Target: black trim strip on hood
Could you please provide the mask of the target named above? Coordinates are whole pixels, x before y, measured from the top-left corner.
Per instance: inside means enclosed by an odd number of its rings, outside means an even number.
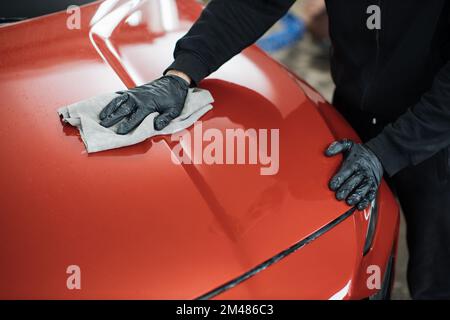
[[[356,208],[351,208],[351,209],[308,236],[304,239],[300,240],[288,248],[282,251],[276,255],[269,259],[259,264],[245,273],[202,295],[197,298],[197,300],[205,300],[210,299],[228,290],[245,281],[277,262],[283,259],[297,250],[313,241],[343,221],[351,215],[352,215]]]

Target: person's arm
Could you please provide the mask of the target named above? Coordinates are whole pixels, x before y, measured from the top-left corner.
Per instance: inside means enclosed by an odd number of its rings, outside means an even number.
[[[344,161],[337,173],[330,181],[329,185],[331,190],[335,191],[337,200],[345,200],[350,205],[355,205],[360,210],[366,208],[375,197],[384,171],[391,176],[406,167],[420,163],[441,150],[450,146],[450,60],[438,73],[430,90],[424,94],[418,103],[397,119],[394,123],[390,124],[377,136],[364,144],[357,144],[351,141],[345,140],[334,142],[326,151],[326,155],[333,156],[341,153],[344,154]]]
[[[117,123],[121,122],[117,130],[117,134],[127,134],[137,127],[149,113],[158,112],[159,114],[154,120],[154,126],[156,130],[161,130],[180,114],[183,108],[189,85],[198,83],[209,74],[216,70],[224,63],[245,48],[253,43],[283,15],[296,0],[212,0],[202,13],[200,17],[185,36],[177,42],[174,56],[176,61],[164,72],[164,76],[152,82],[121,92],[119,97],[112,100],[99,114],[100,124],[106,127],[110,127]]]
[[[204,78],[215,71],[227,61],[247,47],[253,44],[260,37],[278,20],[285,14],[296,0],[212,0],[205,8],[200,17],[191,28],[188,33],[177,42],[174,54],[175,61],[166,69],[165,74],[170,70],[181,72],[189,76],[196,85]]]
[[[423,95],[420,101],[401,116],[393,123],[388,125],[380,134],[368,142],[367,145],[378,157],[381,161],[386,172],[391,176],[407,166],[415,165],[427,159],[436,153],[450,145],[450,60],[441,70],[437,75],[430,90]]]

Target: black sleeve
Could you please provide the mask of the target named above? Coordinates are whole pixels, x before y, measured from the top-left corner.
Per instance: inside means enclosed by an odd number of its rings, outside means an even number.
[[[391,176],[400,170],[408,166],[417,164],[425,160],[441,150],[450,146],[450,60],[438,73],[430,90],[424,94],[419,102],[382,131],[382,133],[367,143],[368,147],[378,155],[387,173]]]
[[[261,36],[278,20],[286,13],[295,0],[212,0],[203,11],[200,17],[185,36],[177,42],[174,54],[175,61],[171,64],[165,72],[172,69],[176,69],[189,75],[196,84],[216,70],[227,61],[247,47],[254,43]]]

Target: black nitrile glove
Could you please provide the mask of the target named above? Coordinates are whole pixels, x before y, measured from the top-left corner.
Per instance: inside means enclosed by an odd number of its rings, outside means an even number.
[[[356,206],[358,210],[364,210],[375,197],[383,175],[383,168],[381,163],[378,158],[369,148],[362,144],[358,144],[346,139],[333,142],[324,153],[328,156],[333,156],[343,152],[344,160],[337,174],[330,180],[329,185],[330,189],[336,192],[336,199],[341,200],[346,199],[347,205]]]
[[[117,134],[126,134],[135,128],[151,113],[158,112],[159,114],[154,120],[154,126],[156,130],[161,130],[169,124],[171,120],[179,116],[183,108],[188,91],[190,85],[183,79],[174,75],[166,75],[152,82],[125,91],[119,92],[121,95],[113,99],[101,112],[99,116],[102,126],[109,127],[117,123],[125,118],[125,119],[119,126],[117,130]]]

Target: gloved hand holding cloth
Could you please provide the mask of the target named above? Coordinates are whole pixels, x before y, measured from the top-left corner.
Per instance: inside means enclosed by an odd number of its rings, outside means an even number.
[[[123,120],[117,129],[117,134],[126,134],[135,128],[151,113],[157,112],[160,114],[154,118],[154,126],[156,130],[161,130],[168,125],[170,121],[174,119],[180,115],[183,108],[186,97],[188,93],[189,85],[186,81],[179,77],[174,75],[166,75],[152,82],[125,91],[117,92],[121,95],[112,100],[101,112],[99,118],[103,121],[99,122],[102,126],[109,127]]]
[[[189,88],[189,83],[182,78],[175,75],[167,75],[149,83],[116,93],[110,93],[101,95],[63,107],[58,110],[64,121],[78,128],[88,153],[112,149],[136,144],[156,135],[171,134],[186,129],[199,119],[207,112],[213,108],[211,104],[214,100],[208,91],[200,88]]]

